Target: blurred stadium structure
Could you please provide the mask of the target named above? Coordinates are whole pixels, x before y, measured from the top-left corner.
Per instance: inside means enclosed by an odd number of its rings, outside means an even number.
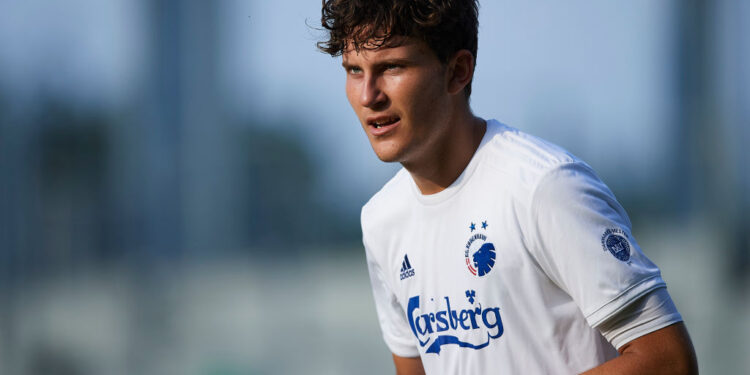
[[[344,99],[339,63],[315,51],[313,45],[319,2],[295,1],[293,5],[255,1],[74,1],[58,4],[36,1],[0,3],[0,374],[311,374],[386,373],[391,371],[389,355],[379,336],[359,236],[358,208],[395,169],[376,162]],[[750,162],[745,151],[750,138],[750,47],[750,2],[690,0],[601,5],[580,1],[561,4],[483,2],[479,58],[473,101],[479,115],[493,117],[564,145],[594,166],[631,214],[641,246],[660,266],[693,337],[703,373],[749,373],[750,336]],[[553,51],[554,59],[531,62],[534,51]]]

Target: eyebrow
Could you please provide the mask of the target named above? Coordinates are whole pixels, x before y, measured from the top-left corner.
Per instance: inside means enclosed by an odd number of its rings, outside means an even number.
[[[372,64],[375,67],[381,67],[385,65],[412,65],[412,60],[405,58],[387,58]],[[341,66],[346,69],[354,67],[360,67],[356,64],[351,64],[342,60]]]
[[[414,62],[408,58],[387,58],[375,64],[376,66],[389,65],[410,65]]]

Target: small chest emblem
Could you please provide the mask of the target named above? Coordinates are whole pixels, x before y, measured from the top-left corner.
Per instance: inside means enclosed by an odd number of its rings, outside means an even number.
[[[604,233],[601,240],[604,250],[609,252],[617,259],[624,262],[628,262],[630,260],[631,252],[631,247],[627,238],[627,236],[621,229],[607,229]]]
[[[479,277],[484,276],[490,272],[495,265],[496,251],[494,246],[488,239],[486,232],[488,225],[487,221],[482,221],[480,227],[472,221],[468,227],[471,234],[465,246],[464,254],[467,267],[470,273]]]

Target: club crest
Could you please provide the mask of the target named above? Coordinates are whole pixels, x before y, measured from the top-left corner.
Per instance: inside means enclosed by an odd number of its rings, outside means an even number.
[[[465,261],[469,272],[476,276],[480,277],[489,273],[495,265],[496,255],[496,250],[493,244],[489,242],[486,233],[488,225],[487,221],[482,221],[480,226],[473,222],[469,226],[471,235],[465,246]]]

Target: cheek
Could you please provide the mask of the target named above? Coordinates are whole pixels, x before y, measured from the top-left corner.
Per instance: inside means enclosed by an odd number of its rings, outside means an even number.
[[[428,78],[418,80],[415,84],[411,85],[407,97],[411,99],[409,105],[416,111],[420,112],[420,117],[425,118],[432,118],[439,115],[446,106],[443,100],[445,92],[442,82],[438,77],[426,77]]]
[[[354,110],[358,115],[362,107],[360,100],[362,91],[362,83],[360,80],[347,78],[345,85],[345,90],[348,101],[350,105]]]
[[[356,99],[354,95],[355,90],[354,85],[351,81],[347,79],[345,86],[345,90],[348,102],[356,112],[355,99]]]

